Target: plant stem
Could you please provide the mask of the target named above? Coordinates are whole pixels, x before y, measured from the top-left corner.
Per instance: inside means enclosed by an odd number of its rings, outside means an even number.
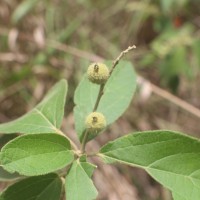
[[[101,84],[100,87],[99,91],[95,105],[93,109],[93,113],[94,112],[97,110],[101,97],[102,97],[105,84]]]
[[[130,51],[136,48],[136,47],[134,44],[133,46],[129,46],[126,50],[122,51],[118,57],[114,60],[113,65],[110,71],[110,75],[111,75],[114,69],[117,65],[119,62],[125,55],[126,54]]]
[[[88,157],[92,157],[97,156],[98,152],[95,152],[87,154]]]
[[[95,107],[94,105],[93,111],[94,113],[97,109],[101,98],[102,97],[105,84],[101,84],[99,90],[99,91],[96,102],[95,103]],[[82,134],[84,134],[83,141],[82,139],[81,152],[84,153],[85,151],[85,147],[88,139],[89,131],[87,130]]]
[[[83,134],[84,134],[83,141],[82,139],[81,151],[82,155],[85,151],[85,148],[87,141],[89,133],[88,129],[87,131],[86,129]]]
[[[126,54],[133,49],[137,48],[136,47],[134,44],[133,46],[129,46],[126,50],[122,51],[118,57],[113,61],[113,64],[111,69],[109,73],[110,75],[111,77],[111,75],[113,72],[113,71],[119,62],[122,58]],[[103,96],[104,92],[104,88],[106,83],[102,84],[100,86],[98,95],[93,109],[93,111],[94,113],[97,109],[102,96]],[[89,131],[87,130],[82,134],[84,135],[83,138],[81,146],[81,153],[84,153],[85,151],[85,147],[88,139]]]

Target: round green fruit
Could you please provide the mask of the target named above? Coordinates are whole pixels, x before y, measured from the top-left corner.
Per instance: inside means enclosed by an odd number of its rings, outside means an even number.
[[[87,73],[88,79],[92,82],[98,84],[104,84],[107,80],[109,77],[109,70],[107,66],[105,64],[101,63],[92,63],[88,68]]]
[[[91,113],[87,116],[85,121],[86,129],[87,129],[91,132],[98,132],[102,130],[106,127],[106,120],[103,114],[98,112],[93,112]]]

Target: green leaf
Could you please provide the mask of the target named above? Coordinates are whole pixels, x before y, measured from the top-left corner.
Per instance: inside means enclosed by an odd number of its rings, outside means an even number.
[[[30,177],[22,180],[8,187],[0,196],[0,200],[59,200],[60,198],[62,186],[62,182],[60,178],[59,178],[57,174],[48,174],[46,175],[34,177]]]
[[[0,168],[0,181],[5,181],[3,182],[8,181],[12,181],[18,178],[20,178],[20,175],[16,173],[13,174],[8,172],[1,167]]]
[[[66,177],[66,182],[65,186],[66,192],[66,199],[69,200],[91,200],[96,199],[98,193],[91,179],[90,178],[92,174],[95,167],[95,166],[89,163],[85,162],[81,162],[78,160],[74,162],[67,176]]]
[[[94,169],[96,169],[96,166],[90,163],[86,162],[80,162],[81,165],[85,172],[87,173],[88,177],[90,177],[91,178],[93,174]]]
[[[49,92],[43,100],[42,102],[37,105],[34,109],[23,116],[13,121],[7,123],[1,124],[0,125],[0,133],[23,133],[27,134],[40,133],[54,133],[58,132],[57,128],[60,128],[64,114],[64,107],[66,98],[67,88],[67,84],[66,80],[62,79],[64,80],[59,81]]]
[[[69,141],[63,136],[55,134],[49,134],[45,134],[23,135],[11,141],[4,146],[1,151],[1,156],[0,158],[2,166],[7,171],[12,173],[17,172],[22,175],[31,176],[46,174],[60,169],[66,166],[71,162],[72,162],[74,157],[71,148]]]
[[[17,8],[15,10],[12,16],[12,21],[15,25],[17,23],[31,11],[39,1],[40,0],[24,0],[23,2],[19,4]]]
[[[187,200],[199,200],[200,194],[200,141],[188,136],[180,134],[176,132],[168,131],[148,131],[139,133],[127,135],[107,144],[101,148],[99,155],[107,162],[118,161],[130,165],[140,167],[144,169],[153,177],[159,182],[169,189],[174,192],[181,197],[183,197]]]
[[[100,101],[97,111],[103,113],[106,118],[107,124],[108,125],[112,123],[120,117],[127,108],[131,101],[136,87],[136,78],[135,73],[133,67],[131,63],[126,61],[121,61],[117,66],[108,80],[106,84],[104,89],[104,93]],[[76,130],[80,139],[82,139],[82,135],[84,131],[85,127],[85,119],[88,114],[92,112],[97,98],[100,86],[92,83],[88,80],[86,75],[85,75],[77,88],[75,92],[74,101],[76,105],[74,109],[75,120],[75,124]],[[108,62],[108,66],[112,66],[110,62]]]

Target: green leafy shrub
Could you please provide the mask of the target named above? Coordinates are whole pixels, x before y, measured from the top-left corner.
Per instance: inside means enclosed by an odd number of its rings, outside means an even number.
[[[0,155],[1,168],[0,169],[0,179],[5,181],[18,180],[16,182],[5,189],[0,196],[0,200],[58,200],[61,198],[62,188],[64,184],[67,200],[91,200],[96,198],[98,193],[91,178],[96,166],[88,161],[89,156],[98,156],[106,163],[113,163],[118,162],[132,166],[142,168],[160,183],[171,191],[175,200],[199,200],[200,192],[200,141],[181,133],[165,130],[148,131],[128,134],[106,144],[97,152],[88,153],[85,149],[87,142],[93,139],[99,134],[103,132],[102,129],[116,121],[123,113],[127,108],[132,99],[136,86],[136,76],[132,64],[127,61],[120,61],[124,54],[133,48],[127,48],[113,63],[109,62],[104,63],[109,67],[109,77],[107,81],[99,85],[89,81],[86,73],[75,92],[74,101],[76,105],[74,109],[75,127],[81,146],[80,150],[77,146],[69,137],[60,130],[60,128],[64,112],[65,101],[67,92],[67,84],[66,80],[61,80],[51,89],[42,102],[38,104],[35,108],[23,116],[13,121],[0,125],[0,133],[5,134],[19,133],[23,135],[13,138],[2,147]],[[89,116],[89,126],[85,126]]]

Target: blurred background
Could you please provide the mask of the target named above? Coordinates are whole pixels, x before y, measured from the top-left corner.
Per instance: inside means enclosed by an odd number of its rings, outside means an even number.
[[[69,83],[69,90],[67,99],[66,114],[62,128],[70,136],[75,138],[73,115],[73,97],[74,91],[88,65],[92,61],[97,61],[106,59],[111,60],[115,59],[121,51],[134,44],[138,47],[127,55],[125,59],[132,61],[138,76],[138,85],[136,94],[129,108],[124,115],[103,134],[97,137],[95,141],[89,142],[88,151],[97,149],[108,141],[130,132],[158,129],[167,129],[180,131],[200,138],[200,100],[200,17],[200,5],[199,0],[114,0],[94,0],[0,0],[0,123],[12,120],[24,114],[36,105],[55,82],[62,78],[66,78]],[[112,166],[104,165],[100,160],[96,159],[92,161],[99,166],[94,175],[95,184],[99,191],[98,200],[171,200],[171,194],[152,179],[142,170],[117,164]],[[5,185],[1,183],[1,189]]]

